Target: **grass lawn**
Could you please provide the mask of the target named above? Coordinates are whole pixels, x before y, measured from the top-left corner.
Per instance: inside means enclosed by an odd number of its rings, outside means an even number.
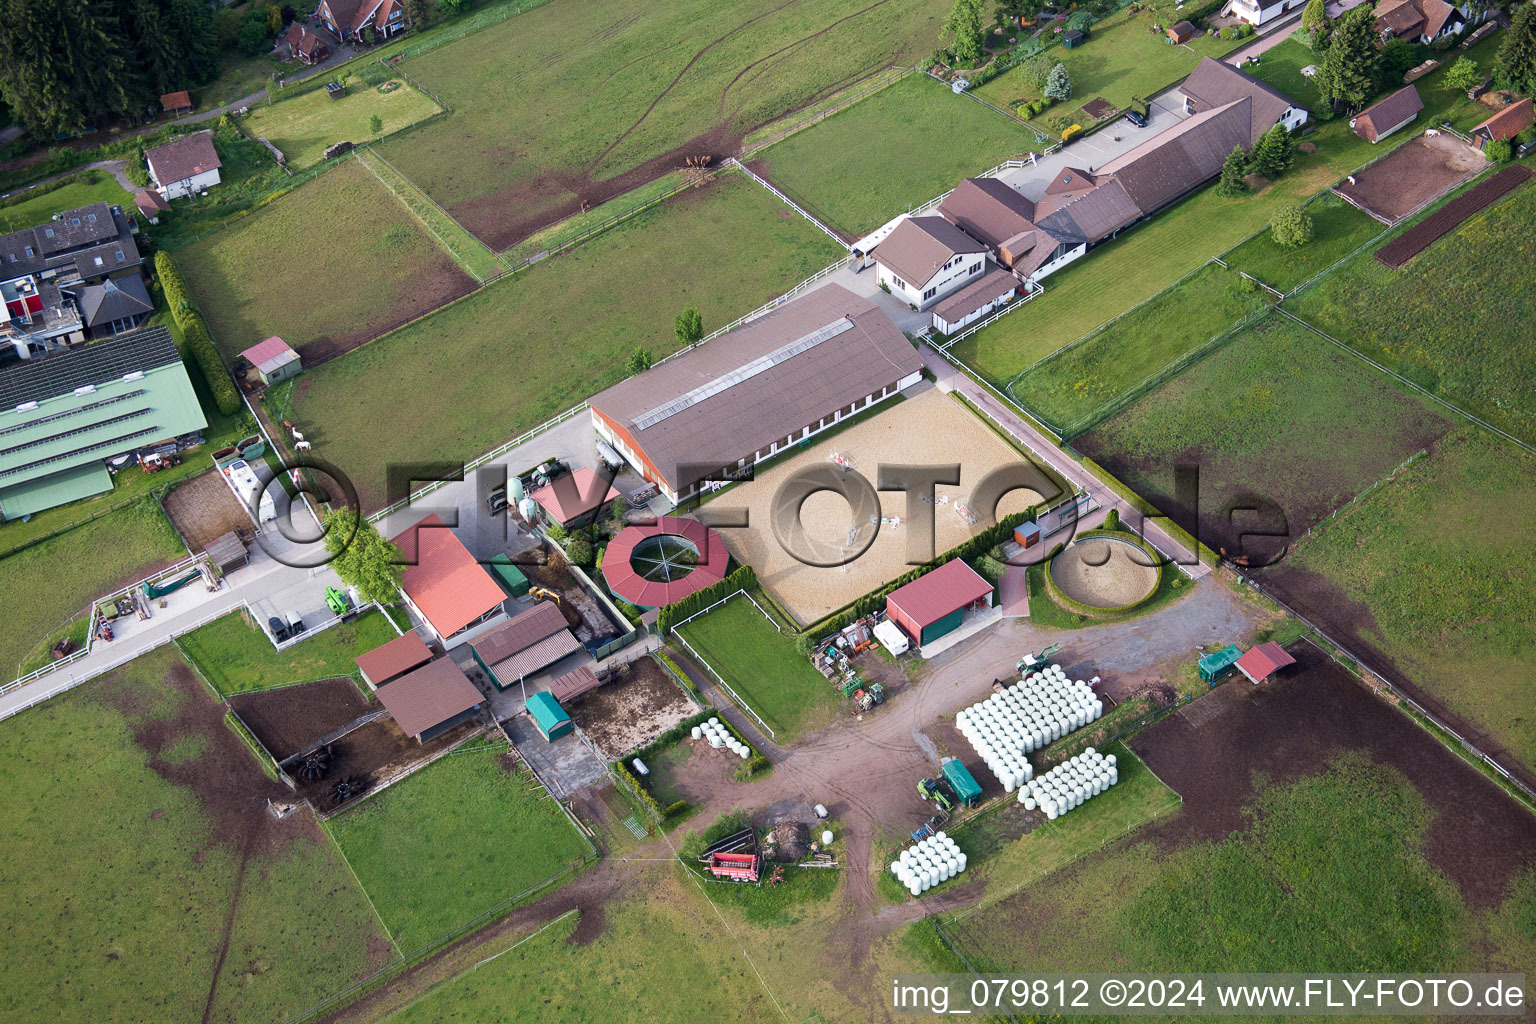
[[[1308,47],[1293,39],[1287,38],[1274,47],[1263,52],[1258,65],[1247,65],[1244,69],[1246,73],[1279,89],[1315,115],[1326,108],[1312,78],[1302,74],[1302,68],[1320,63],[1318,55]]]
[[[221,53],[220,74],[213,82],[191,91],[197,110],[203,111],[241,99],[268,88],[273,75],[283,78],[304,71],[304,66],[296,61],[283,61],[275,59],[266,53],[248,58],[232,51]],[[247,8],[238,7],[242,12]]]
[[[278,653],[266,636],[245,612],[234,612],[182,636],[177,641],[186,655],[221,694],[228,695],[332,677],[360,677],[353,659],[399,636],[382,614],[372,610],[355,621],[335,626]]]
[[[1016,379],[1010,392],[1037,417],[1067,437],[1080,433],[1103,408],[1231,328],[1239,319],[1264,306],[1267,296],[1262,289],[1212,262],[1179,285],[1162,293],[1113,322],[1086,341],[1060,353]]]
[[[1536,258],[1536,237],[1527,229],[1536,213],[1536,188],[1527,185],[1433,244],[1401,270],[1391,270],[1376,262],[1367,250],[1287,303],[1294,313],[1428,389],[1526,441],[1536,441],[1536,339],[1529,326],[1536,313],[1536,291],[1512,285],[1511,268],[1529,267]],[[1477,311],[1471,321],[1458,313],[1463,310]]]
[[[749,0],[725,6],[706,0],[679,0],[669,5],[619,0],[590,11],[573,0],[556,0],[402,62],[401,67],[453,110],[452,115],[382,144],[385,157],[498,252],[578,208],[582,199],[594,204],[680,165],[685,155],[712,154],[718,163],[748,131],[890,63],[910,65],[929,52],[949,5],[943,0],[894,0],[877,8],[852,8],[839,0],[812,0],[786,5],[779,0]]]
[[[494,283],[450,307],[302,376],[295,391],[291,416],[324,454],[353,477],[365,507],[385,505],[385,466],[434,459],[470,459],[579,402],[624,376],[623,364],[636,347],[648,347],[658,359],[676,348],[672,320],[685,307],[699,308],[707,332],[762,304],[839,257],[841,248],[745,176],[731,174],[644,212],[571,252]],[[379,429],[396,417],[404,399],[412,411],[409,429]]]
[[[1284,595],[1300,594],[1328,630],[1356,636],[1383,653],[1408,680],[1490,735],[1527,767],[1536,766],[1536,722],[1529,713],[1536,696],[1536,579],[1528,555],[1536,541],[1536,523],[1517,510],[1530,508],[1536,496],[1536,461],[1502,440],[1470,427],[1447,436],[1430,454],[1296,547],[1285,564],[1265,575]]]
[[[776,730],[779,745],[829,723],[837,712],[838,697],[831,683],[797,653],[790,639],[773,628],[749,601],[737,599],[688,624],[679,631],[741,697]]]
[[[20,201],[0,207],[0,232],[11,232],[43,224],[55,213],[99,202],[123,205],[130,203],[132,198],[117,182],[114,176],[108,172],[99,170],[87,170],[71,177],[59,187],[26,198],[27,192],[19,195]]]
[[[367,971],[372,943],[384,943],[380,927],[335,847],[308,820],[271,821],[260,808],[264,797],[280,790],[256,770],[200,685],[174,686],[167,679],[186,670],[172,648],[164,647],[105,677],[0,724],[0,782],[8,795],[7,825],[0,833],[0,882],[7,894],[6,931],[12,946],[0,967],[0,1017],[16,1024],[65,1020],[262,1022],[287,1019]],[[239,838],[227,833],[230,817],[249,813],[265,835],[242,866]],[[209,801],[237,798],[240,808],[210,807]]]
[[[278,334],[303,355],[309,365],[361,343],[472,289],[473,283],[365,166],[349,159],[299,189],[178,253],[178,264],[226,359],[268,336]]]
[[[25,660],[35,669],[44,659],[33,658],[35,648],[72,618],[85,613],[95,598],[141,578],[161,567],[185,558],[187,553],[173,526],[151,498],[146,497],[60,535],[22,549],[0,559],[0,619],[6,626],[0,633],[0,675],[9,680]]]
[[[1232,270],[1245,272],[1282,292],[1288,292],[1339,261],[1384,230],[1382,225],[1352,205],[1328,191],[1305,206],[1313,221],[1314,235],[1310,242],[1298,248],[1286,248],[1275,242],[1271,232],[1263,232],[1234,249],[1223,257]]]
[[[521,766],[511,767],[506,743],[472,740],[470,748],[454,751],[326,824],[402,951],[407,953],[465,924],[491,908],[585,859],[587,845],[544,789]]]
[[[814,125],[762,151],[751,164],[815,216],[853,238],[877,228],[891,218],[954,187],[961,180],[1040,146],[1034,135],[1020,125],[922,75],[914,73]],[[965,138],[964,146],[954,145],[955,138]]]
[[[1452,426],[1438,405],[1413,394],[1347,352],[1291,322],[1273,316],[1244,331],[1208,357],[1077,440],[1076,447],[1213,548],[1228,547],[1231,553],[1278,550],[1278,542],[1260,541],[1244,545],[1238,534],[1280,530],[1292,539],[1444,433]],[[1199,472],[1195,493],[1180,495],[1173,482],[1177,464],[1193,464]],[[1233,509],[1270,509],[1261,514]]]
[[[1163,34],[1150,31],[1154,20],[1168,25],[1176,15],[1147,8],[1136,14],[1124,10],[1095,25],[1083,45],[1070,49],[1057,45],[1043,52],[1047,62],[1065,65],[1072,85],[1071,97],[1048,108],[1033,122],[1056,138],[1062,133],[1046,124],[1061,115],[1087,128],[1093,120],[1077,114],[1083,104],[1099,97],[1119,108],[1126,108],[1134,98],[1144,101],[1188,75],[1203,57],[1221,57],[1244,43],[1199,35],[1189,41],[1188,47],[1170,45]],[[979,87],[978,94],[1004,109],[1014,109],[1021,101],[1041,99],[1022,66],[1009,71]]]
[[[436,113],[441,109],[428,97],[398,78],[379,85],[370,85],[359,80],[352,81],[342,99],[333,101],[322,87],[293,98],[254,108],[242,123],[243,129],[253,137],[265,137],[282,151],[290,167],[301,168],[319,162],[325,148],[339,141],[361,143],[396,132]],[[375,115],[383,122],[382,130],[375,136],[369,122]]]
[[[1085,861],[1081,868],[951,924],[963,951],[978,971],[1024,968],[1037,971],[1103,970],[1305,971],[1322,962],[1384,972],[1472,969],[1472,963],[1521,961],[1536,947],[1530,892],[1516,893],[1496,908],[1473,908],[1423,854],[1429,816],[1420,797],[1400,774],[1363,758],[1345,755],[1319,775],[1266,791],[1255,801],[1247,827],[1216,843],[1199,843],[1169,854],[1129,840]]]
[[[1044,280],[1045,293],[957,345],[950,351],[999,388],[1031,364],[1169,286],[1204,263],[1264,229],[1279,207],[1307,199],[1352,171],[1413,137],[1404,131],[1375,147],[1354,135],[1343,118],[1321,124],[1307,140],[1317,152],[1299,154],[1290,172],[1257,194],[1228,199],[1207,188]],[[1467,101],[1464,93],[1441,87],[1442,68],[1416,83],[1426,106],[1418,122],[1430,126],[1447,117],[1459,118],[1477,104]],[[1470,51],[1491,57],[1499,37],[1497,33]]]

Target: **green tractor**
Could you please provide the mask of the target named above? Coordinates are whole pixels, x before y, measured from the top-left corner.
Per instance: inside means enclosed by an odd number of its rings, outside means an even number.
[[[936,779],[926,778],[919,781],[917,788],[919,795],[926,801],[930,800],[946,815],[952,811],[956,803],[956,798],[946,782]]]
[[[1062,649],[1062,644],[1058,642],[1048,646],[1036,654],[1027,654],[1017,662],[1017,669],[1021,675],[1027,675],[1044,670],[1051,665],[1051,657]]]
[[[336,588],[327,586],[325,596],[326,603],[332,612],[339,616],[346,616],[351,610],[351,604],[346,594]]]

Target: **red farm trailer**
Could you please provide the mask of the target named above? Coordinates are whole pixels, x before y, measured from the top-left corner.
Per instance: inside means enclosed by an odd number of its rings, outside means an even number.
[[[756,853],[714,853],[709,856],[708,869],[717,879],[741,882],[757,882],[759,878],[760,859]]]

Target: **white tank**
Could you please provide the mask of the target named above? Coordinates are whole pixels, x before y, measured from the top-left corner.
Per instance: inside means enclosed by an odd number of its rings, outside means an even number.
[[[524,497],[516,501],[516,506],[525,521],[531,522],[535,519],[538,509],[537,503],[531,497]]]
[[[698,725],[691,728],[691,737],[694,741],[700,739],[702,735],[702,730]]]
[[[966,870],[967,864],[967,857],[965,853],[961,852],[957,852],[957,873],[962,873]]]

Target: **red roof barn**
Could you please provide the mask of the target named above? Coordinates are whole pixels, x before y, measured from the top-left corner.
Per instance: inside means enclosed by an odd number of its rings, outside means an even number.
[[[1253,683],[1258,684],[1279,669],[1295,663],[1295,659],[1276,642],[1266,642],[1251,649],[1234,664]]]
[[[413,630],[354,659],[367,683],[375,689],[406,673],[431,661],[432,655],[430,650]]]
[[[960,627],[965,610],[982,601],[990,607],[993,586],[961,560],[955,559],[892,592],[887,598],[887,614],[919,645],[928,643]]]
[[[392,539],[401,549],[406,564],[401,589],[403,596],[440,640],[451,647],[467,640],[473,627],[504,619],[503,602],[507,599],[500,587],[435,513]]]

